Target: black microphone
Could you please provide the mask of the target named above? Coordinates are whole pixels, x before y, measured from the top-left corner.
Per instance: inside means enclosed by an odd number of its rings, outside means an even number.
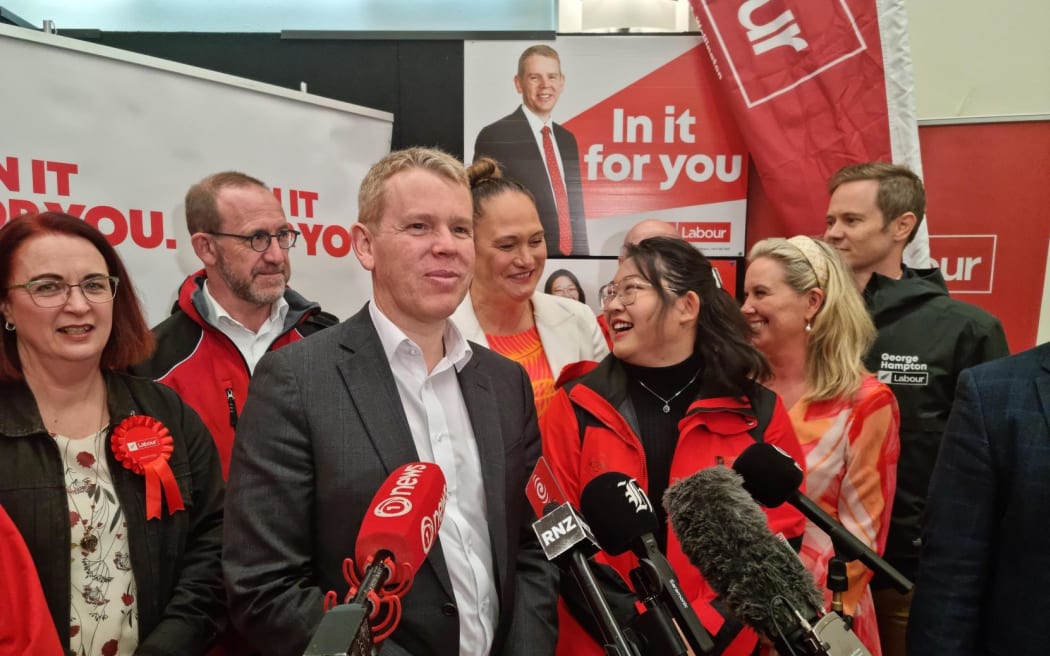
[[[581,591],[602,635],[604,652],[609,656],[639,656],[637,649],[620,627],[590,567],[588,558],[599,550],[588,525],[569,502],[558,504],[549,501],[543,506],[542,515],[533,525],[533,529],[548,560],[568,569],[572,575]],[[541,502],[535,498],[535,481],[538,476],[551,482],[547,491],[559,489],[544,460],[540,457],[526,490],[530,500],[536,504]]]
[[[675,623],[689,645],[696,654],[710,653],[714,648],[714,642],[683,593],[676,575],[660,549],[654,535],[659,529],[659,522],[650,501],[635,479],[619,472],[606,472],[592,479],[581,492],[580,506],[603,550],[612,555],[619,555],[631,549],[639,559],[640,568],[631,573],[632,581],[647,612],[640,617],[642,632],[650,641],[659,644],[659,653],[682,654],[689,653],[674,627]]]
[[[836,553],[845,560],[859,560],[872,570],[887,576],[901,595],[910,592],[913,586],[912,582],[851,533],[804,494],[799,491],[804,475],[801,468],[790,455],[769,443],[756,443],[745,449],[735,460],[732,468],[744,478],[743,486],[755,500],[764,506],[774,508],[786,502],[798,509],[801,513],[831,537]]]
[[[823,614],[822,597],[812,578],[790,546],[772,534],[765,515],[742,485],[742,477],[724,466],[714,466],[703,470],[671,486],[665,494],[664,502],[673,529],[685,554],[724,601],[732,613],[755,630],[773,641],[781,656],[871,656],[837,613]]]

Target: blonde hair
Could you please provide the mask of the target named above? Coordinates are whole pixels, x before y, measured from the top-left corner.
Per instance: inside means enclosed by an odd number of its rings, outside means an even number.
[[[553,59],[558,62],[560,75],[560,59],[559,55],[555,49],[547,45],[541,44],[536,44],[523,51],[519,57],[517,76],[520,80],[525,74],[525,64],[528,58],[534,56],[540,56]]]
[[[385,209],[385,183],[397,173],[416,168],[426,170],[465,188],[470,188],[464,164],[451,155],[438,149],[418,147],[414,147],[391,153],[371,167],[361,184],[358,199],[358,222],[374,228],[379,222]]]
[[[790,239],[776,238],[758,241],[748,255],[748,263],[763,257],[779,262],[784,268],[786,283],[799,295],[816,288],[822,289],[824,295],[823,302],[813,319],[807,347],[805,374],[808,400],[817,401],[851,397],[859,388],[864,375],[868,373],[861,360],[874,341],[876,330],[851,274],[837,252],[824,242],[801,236]],[[817,270],[823,275],[826,269],[826,284],[818,282]],[[810,258],[819,258],[815,263]]]

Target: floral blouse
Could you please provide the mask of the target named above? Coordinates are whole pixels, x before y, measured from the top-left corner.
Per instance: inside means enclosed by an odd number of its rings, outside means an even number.
[[[133,654],[139,642],[135,582],[131,566],[126,519],[114,489],[106,457],[108,426],[85,439],[70,439],[59,435],[53,436],[64,461],[66,489],[69,503],[71,596],[70,650],[78,656],[120,656]]]

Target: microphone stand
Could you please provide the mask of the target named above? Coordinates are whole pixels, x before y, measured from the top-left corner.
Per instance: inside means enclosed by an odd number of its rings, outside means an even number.
[[[844,612],[842,597],[843,593],[848,589],[848,580],[846,562],[836,551],[833,557],[829,560],[827,574],[827,587],[832,593],[831,610],[839,615],[846,624],[847,628],[851,628],[853,617]]]
[[[839,523],[830,520],[816,504],[802,493],[797,493],[796,500],[792,502],[802,513],[831,538],[836,553],[846,561],[858,560],[875,572],[886,576],[894,587],[902,594],[906,594],[914,588],[913,583]]]
[[[630,643],[619,626],[605,598],[598,591],[598,584],[591,570],[587,557],[577,548],[571,551],[571,559],[576,566],[571,568],[574,578],[585,597],[588,605],[602,632],[604,652],[608,656],[640,656],[636,646]]]
[[[645,613],[640,615],[634,620],[633,625],[645,640],[644,648],[647,654],[666,654],[670,656],[685,656],[691,653],[684,643],[674,624],[660,605],[658,597],[660,590],[658,574],[652,562],[647,559],[641,559],[638,567],[630,571],[630,578],[635,588],[642,596],[641,601],[646,609]]]

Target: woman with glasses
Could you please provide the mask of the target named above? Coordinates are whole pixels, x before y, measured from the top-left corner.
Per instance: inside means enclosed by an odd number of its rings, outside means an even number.
[[[806,495],[880,555],[885,548],[896,483],[896,467],[899,456],[898,409],[892,390],[864,368],[862,360],[877,333],[851,275],[834,248],[803,235],[786,239],[769,239],[758,242],[751,250],[745,280],[745,302],[742,309],[752,333],[752,343],[765,354],[772,368],[763,382],[783,398],[806,458]],[[848,587],[842,598],[845,612],[854,617],[853,630],[874,656],[882,654],[869,582],[873,573],[858,560],[847,565]],[[819,585],[824,586],[834,548],[828,535],[808,521],[800,555]]]
[[[474,275],[469,293],[451,318],[465,337],[522,364],[531,379],[537,411],[542,416],[554,395],[555,383],[565,366],[581,361],[602,359],[608,351],[595,315],[585,304],[538,292],[537,287],[546,262],[547,250],[543,228],[530,193],[518,183],[503,177],[494,159],[482,158],[468,168],[474,205],[474,239],[476,255]]]
[[[57,212],[17,217],[0,228],[0,449],[0,503],[20,532],[40,578],[22,582],[28,589],[40,585],[63,652],[89,656],[121,654],[204,654],[215,639],[225,610],[220,563],[223,487],[217,452],[200,418],[167,387],[120,372],[149,354],[154,344],[124,265],[103,234],[83,221]]]
[[[571,299],[586,304],[586,298],[585,293],[576,276],[570,271],[566,269],[558,269],[550,274],[544,286],[544,293]]]
[[[738,454],[758,440],[776,445],[801,462],[802,454],[785,411],[775,394],[756,382],[767,374],[767,363],[749,341],[747,327],[734,301],[716,282],[711,265],[699,251],[681,239],[655,236],[628,247],[613,281],[602,289],[603,314],[612,332],[613,350],[594,370],[562,387],[541,423],[544,455],[571,502],[578,503],[581,492],[593,478],[607,471],[619,471],[636,479],[657,510],[659,529],[655,536],[701,621],[727,655],[750,655],[758,643],[755,633],[719,613],[710,603],[716,596],[685,556],[668,524],[660,499],[671,482],[715,465],[731,465]],[[601,646],[574,619],[588,614],[574,599],[571,581],[563,586],[559,654],[602,654]],[[624,625],[635,615],[631,601],[626,582],[639,560],[631,553],[615,556],[601,552],[596,558],[616,571],[607,575],[621,590],[607,595]],[[770,528],[798,545],[804,525],[801,515],[785,506],[767,511]]]

